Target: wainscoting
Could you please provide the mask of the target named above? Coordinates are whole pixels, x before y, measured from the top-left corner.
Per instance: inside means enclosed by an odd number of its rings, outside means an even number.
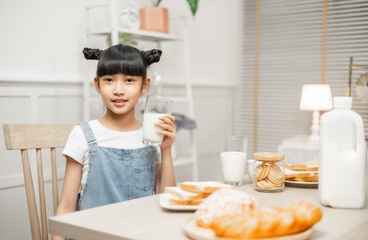
[[[5,123],[75,123],[82,121],[83,117],[83,92],[81,80],[57,81],[44,79],[28,81],[0,79],[0,121],[1,125]],[[195,133],[197,137],[200,180],[221,179],[221,169],[219,157],[220,137],[232,134],[233,124],[233,102],[234,90],[233,85],[194,84],[194,97],[196,121],[198,127]],[[19,151],[6,151],[4,142],[3,131],[0,132],[0,230],[2,239],[31,239],[22,168]],[[44,157],[43,162],[48,215],[52,215],[50,159]],[[57,160],[59,184],[59,194],[61,193],[65,164],[65,160],[61,155],[61,149],[57,149]],[[176,147],[179,152],[185,152],[187,148],[187,133],[185,129],[181,129],[177,135]],[[191,178],[191,169],[189,165],[175,168],[178,183]],[[174,86],[166,86],[164,91],[175,92],[180,92],[184,86],[178,85]],[[31,152],[30,157],[32,171],[36,174],[35,153]],[[102,104],[95,104],[92,113],[97,116],[102,112]],[[185,114],[185,108],[179,104],[173,109]],[[37,178],[34,176],[34,184],[37,184]]]

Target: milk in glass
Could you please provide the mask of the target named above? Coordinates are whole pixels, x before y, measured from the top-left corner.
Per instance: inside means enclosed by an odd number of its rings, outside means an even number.
[[[171,114],[171,110],[172,100],[158,96],[148,96],[146,102],[143,119],[143,134],[142,138],[144,144],[155,146],[159,146],[162,142],[164,135],[160,135],[155,132],[157,131],[163,131],[164,129],[153,124],[163,122],[158,118]]]
[[[223,152],[220,154],[221,156],[223,175],[224,182],[230,183],[231,182],[241,182],[243,178],[246,164],[246,153],[242,152]]]
[[[158,145],[162,142],[164,135],[160,135],[155,132],[158,131],[162,131],[162,128],[155,126],[154,123],[163,122],[158,118],[166,115],[168,114],[152,113],[146,113],[144,114],[143,125],[143,139],[144,143],[150,143],[150,145],[156,145],[155,142]]]

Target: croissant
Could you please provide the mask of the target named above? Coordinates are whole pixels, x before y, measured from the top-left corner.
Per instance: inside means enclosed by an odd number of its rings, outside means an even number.
[[[294,234],[305,231],[310,228],[322,218],[322,212],[320,208],[310,203],[304,202],[303,201],[291,204],[288,208],[272,208],[256,210],[249,210],[243,213],[237,214],[231,214],[215,217],[212,222],[211,226],[217,237],[232,238],[240,238],[244,239],[251,238],[260,238],[275,237]]]

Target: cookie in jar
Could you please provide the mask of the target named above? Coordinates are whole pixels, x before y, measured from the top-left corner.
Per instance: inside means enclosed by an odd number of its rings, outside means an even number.
[[[267,192],[281,192],[284,188],[284,172],[283,161],[285,157],[283,154],[274,152],[257,152],[253,154],[253,160],[247,160],[249,176],[254,187],[256,191]]]

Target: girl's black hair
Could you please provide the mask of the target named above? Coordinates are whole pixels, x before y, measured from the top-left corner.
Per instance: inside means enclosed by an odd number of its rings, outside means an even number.
[[[159,61],[161,56],[162,52],[161,50],[155,49],[147,51],[140,51],[134,47],[127,45],[118,44],[111,47],[105,50],[86,48],[83,49],[84,57],[90,60],[98,60],[97,73],[96,72],[97,78],[106,75],[114,75],[120,73],[127,75],[134,76],[142,76],[142,79],[145,80],[147,73],[147,67],[154,63]]]

